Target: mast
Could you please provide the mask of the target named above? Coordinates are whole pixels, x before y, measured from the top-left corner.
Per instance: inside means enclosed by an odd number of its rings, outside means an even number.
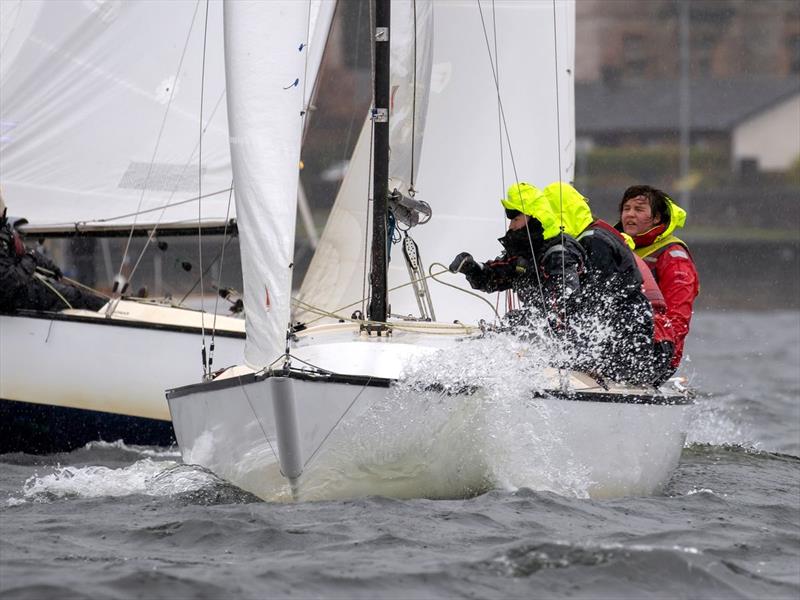
[[[388,309],[387,282],[387,221],[388,199],[389,147],[390,38],[389,34],[390,16],[390,0],[375,0],[375,23],[374,46],[375,50],[373,123],[374,131],[373,192],[373,226],[370,281],[371,285],[371,295],[368,311],[368,318],[373,321],[386,322]]]

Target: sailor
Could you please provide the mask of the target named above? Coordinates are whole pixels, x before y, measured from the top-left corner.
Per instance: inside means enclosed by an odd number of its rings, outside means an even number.
[[[658,320],[663,322],[663,329],[672,345],[669,368],[664,374],[667,378],[677,369],[682,358],[685,338],[689,332],[693,303],[699,292],[699,281],[696,269],[686,243],[675,236],[673,231],[684,226],[687,213],[671,200],[667,194],[660,190],[647,185],[634,185],[625,190],[619,205],[620,221],[616,226],[617,230],[623,231],[632,238],[635,244],[634,252],[643,259],[651,271],[663,295],[666,307],[663,314]]]
[[[42,253],[25,247],[22,236],[15,226],[27,222],[23,219],[13,220],[7,217],[7,209],[0,191],[0,313],[12,313],[22,309],[54,311],[69,308],[83,308],[91,310],[98,310],[106,303],[103,298],[84,291],[62,280],[62,273],[58,266]]]
[[[501,202],[511,223],[508,231],[500,241],[505,251],[495,260],[479,264],[467,253],[460,253],[450,266],[451,271],[464,272],[472,288],[490,292],[514,288],[525,307],[545,314],[553,327],[565,333],[571,340],[576,351],[573,367],[611,380],[643,384],[652,381],[653,310],[642,290],[643,281],[634,256],[626,244],[623,235],[606,223],[594,218],[585,198],[570,184],[556,182],[541,190],[527,183],[513,184]]]

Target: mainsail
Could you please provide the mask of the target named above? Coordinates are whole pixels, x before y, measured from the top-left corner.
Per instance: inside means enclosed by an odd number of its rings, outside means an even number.
[[[0,142],[1,184],[10,209],[36,225],[108,222],[114,224],[198,221],[198,175],[201,84],[203,89],[202,194],[203,220],[220,221],[225,218],[231,180],[224,89],[225,84],[222,45],[221,4],[210,2],[207,31],[205,25],[205,3],[188,2],[142,3],[133,2],[2,2],[2,56],[0,60]]]
[[[0,184],[12,214],[26,217],[32,226],[71,229],[75,223],[117,226],[194,223],[221,223],[227,216],[231,174],[223,50],[223,2],[179,1],[162,2],[113,2],[4,0],[0,4]],[[298,45],[312,40],[305,70],[307,81],[314,81],[336,3],[311,0],[300,3],[304,15],[303,36]],[[199,143],[202,98],[202,157]],[[307,101],[314,86],[304,86]]]

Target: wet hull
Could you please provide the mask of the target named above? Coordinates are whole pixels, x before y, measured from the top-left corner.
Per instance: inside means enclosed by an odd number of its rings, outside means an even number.
[[[301,340],[293,355],[324,368],[350,366],[351,375],[295,370],[281,373],[249,374],[171,390],[167,394],[176,436],[185,462],[204,466],[233,483],[266,499],[323,499],[378,495],[397,497],[453,498],[473,495],[495,487],[530,487],[560,491],[570,490],[570,478],[580,480],[578,493],[595,498],[653,494],[662,488],[677,465],[686,435],[685,408],[689,400],[678,392],[617,386],[605,389],[578,373],[568,373],[567,392],[563,392],[564,374],[550,369],[551,386],[547,390],[508,402],[483,388],[406,390],[396,387],[396,379],[377,375],[395,373],[410,355],[429,356],[432,349],[423,345],[423,339],[405,340],[398,334],[391,340],[344,341],[340,336],[322,334],[305,347]],[[440,335],[433,343],[446,347]]]

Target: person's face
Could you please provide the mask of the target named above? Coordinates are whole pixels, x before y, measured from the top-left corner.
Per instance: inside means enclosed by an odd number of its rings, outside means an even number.
[[[641,195],[629,199],[623,204],[621,214],[621,220],[624,232],[631,236],[636,236],[645,233],[660,223],[660,218],[653,216],[650,204],[646,197]]]
[[[510,220],[509,230],[518,230],[524,228],[528,222],[529,216],[524,214],[520,213]]]

